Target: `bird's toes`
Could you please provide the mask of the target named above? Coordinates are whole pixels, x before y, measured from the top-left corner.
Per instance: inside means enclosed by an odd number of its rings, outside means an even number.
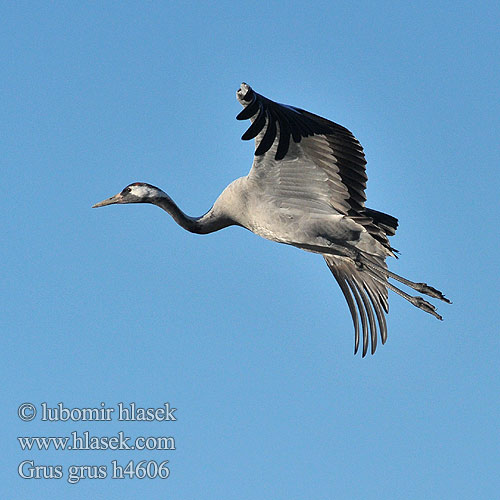
[[[421,297],[418,296],[410,298],[413,300],[411,300],[412,304],[424,311],[430,314],[431,314],[438,319],[442,321],[442,317],[436,312],[436,307],[431,304]]]
[[[442,292],[429,285],[425,283],[416,283],[417,287],[415,289],[420,292],[425,294],[431,297],[439,299],[447,303],[451,304],[450,300],[446,298]]]

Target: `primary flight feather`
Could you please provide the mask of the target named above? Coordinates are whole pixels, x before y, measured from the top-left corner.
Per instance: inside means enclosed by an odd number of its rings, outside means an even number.
[[[93,206],[98,207],[112,204],[135,203],[152,203],[166,210],[179,225],[191,232],[205,234],[233,225],[239,225],[267,239],[287,244],[322,255],[345,296],[354,324],[356,354],[362,337],[362,355],[366,355],[370,343],[372,355],[377,347],[377,327],[383,344],[388,339],[385,315],[388,311],[388,289],[397,293],[417,307],[441,319],[434,306],[421,297],[408,295],[387,280],[392,278],[428,296],[450,302],[440,291],[423,283],[415,283],[388,271],[385,258],[395,253],[387,237],[394,235],[398,224],[397,219],[384,213],[365,207],[366,162],[362,146],[349,130],[333,122],[299,108],[277,103],[257,93],[244,82],[237,92],[237,98],[244,108],[236,118],[240,120],[250,119],[251,125],[241,138],[245,140],[255,139],[255,157],[249,174],[230,183],[206,214],[200,217],[191,217],[182,212],[169,196],[158,188],[146,183],[133,183],[116,195]]]

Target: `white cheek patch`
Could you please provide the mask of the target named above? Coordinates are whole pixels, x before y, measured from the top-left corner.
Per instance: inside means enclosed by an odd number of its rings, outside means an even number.
[[[137,185],[139,186],[130,186],[131,190],[131,194],[140,198],[143,198],[150,197],[153,193],[150,187],[141,185]]]

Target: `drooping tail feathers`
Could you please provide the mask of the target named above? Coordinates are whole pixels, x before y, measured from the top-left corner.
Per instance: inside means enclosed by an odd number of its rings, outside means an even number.
[[[406,279],[388,270],[384,259],[363,255],[360,263],[349,258],[330,255],[323,255],[329,268],[339,285],[349,306],[355,330],[355,342],[354,355],[358,350],[361,330],[363,337],[363,344],[362,357],[366,355],[368,349],[369,339],[371,339],[371,355],[375,352],[377,345],[377,331],[375,316],[383,345],[387,339],[387,327],[384,312],[388,314],[388,288],[401,296],[417,307],[441,320],[441,316],[437,313],[435,307],[421,297],[409,295],[387,281],[389,277],[394,279],[420,292],[448,303],[451,303],[440,291],[423,283],[416,283]],[[359,322],[361,317],[361,329]]]
[[[372,218],[374,223],[379,227],[384,230],[387,236],[393,236],[397,230],[398,224],[398,219],[388,214],[369,208],[365,208],[364,212],[367,216]]]
[[[390,245],[388,238],[394,235],[398,226],[398,219],[392,216],[382,212],[368,208],[366,208],[360,213],[350,215],[351,219],[363,226],[368,233],[385,247],[391,251],[392,255],[396,257],[397,250]]]

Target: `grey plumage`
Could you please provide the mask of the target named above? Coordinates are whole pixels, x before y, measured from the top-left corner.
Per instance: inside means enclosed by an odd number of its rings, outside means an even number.
[[[335,123],[301,109],[276,103],[256,93],[245,83],[237,92],[237,98],[244,108],[237,119],[250,119],[251,125],[241,138],[245,140],[255,139],[255,157],[249,175],[234,181],[226,188],[206,214],[198,218],[190,217],[183,213],[168,195],[158,188],[144,183],[135,183],[128,186],[119,194],[94,206],[102,206],[115,203],[154,203],[170,213],[177,223],[189,231],[204,234],[232,225],[242,226],[265,238],[313,252],[322,254],[345,297],[352,317],[355,333],[355,354],[358,350],[361,336],[363,341],[362,355],[366,355],[370,343],[372,355],[377,347],[377,324],[383,344],[388,339],[385,315],[388,311],[388,289],[393,290],[416,306],[440,319],[433,305],[419,297],[412,297],[387,281],[389,277],[432,297],[448,302],[441,292],[423,283],[415,283],[389,271],[385,261],[387,256],[395,256],[395,251],[389,243],[388,237],[394,235],[397,228],[397,218],[365,207],[366,163],[363,148],[350,131]]]

